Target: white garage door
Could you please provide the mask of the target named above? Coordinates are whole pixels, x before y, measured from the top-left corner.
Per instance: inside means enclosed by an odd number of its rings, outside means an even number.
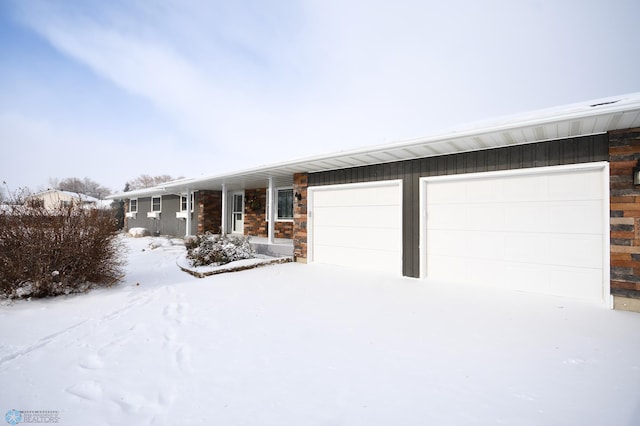
[[[512,289],[602,301],[609,286],[605,284],[605,219],[604,214],[608,214],[605,187],[605,167],[600,164],[596,167],[553,167],[517,174],[509,173],[477,174],[469,178],[446,180],[424,180],[422,195],[426,197],[426,277],[438,280],[505,287]]]
[[[402,194],[400,181],[375,182],[377,183],[334,185],[309,188],[309,259],[315,262],[385,271],[402,274]]]

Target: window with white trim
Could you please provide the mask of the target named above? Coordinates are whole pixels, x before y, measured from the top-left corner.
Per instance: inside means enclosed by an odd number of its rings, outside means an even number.
[[[180,212],[181,211],[186,211],[187,209],[187,197],[185,196],[181,196]],[[193,212],[194,210],[194,195],[193,191],[190,195],[191,201],[191,207],[190,211]]]
[[[276,221],[286,221],[293,220],[293,188],[286,188],[282,189],[276,189],[276,207],[277,217]],[[269,217],[268,202],[267,204],[267,211],[266,220],[269,221]]]
[[[138,209],[138,200],[136,199],[130,199],[129,202],[129,212],[134,213],[136,213]]]
[[[152,197],[151,204],[151,211],[154,212],[161,212],[161,196],[157,196],[159,197]]]

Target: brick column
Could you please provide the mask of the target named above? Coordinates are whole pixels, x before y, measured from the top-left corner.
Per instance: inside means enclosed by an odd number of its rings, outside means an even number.
[[[294,250],[294,257],[296,261],[306,263],[307,257],[307,197],[308,175],[305,173],[294,174],[293,180],[294,206],[293,212],[294,216],[293,230]],[[296,194],[300,194],[300,199],[296,198]]]
[[[614,308],[620,309],[640,311],[640,188],[633,185],[632,171],[640,158],[640,128],[609,132],[610,190],[610,242],[611,292],[614,297]]]
[[[127,213],[129,212],[129,199],[124,199],[124,209],[123,228],[126,232],[127,231],[129,230]]]
[[[221,228],[222,210],[222,191],[217,191],[203,190],[198,192],[197,197],[197,208],[198,220],[197,233],[202,234],[206,232],[219,233]]]

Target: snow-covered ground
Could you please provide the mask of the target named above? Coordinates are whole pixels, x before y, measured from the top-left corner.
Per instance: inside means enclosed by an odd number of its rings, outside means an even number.
[[[144,252],[153,238],[126,239],[130,248],[126,279],[121,285],[80,295],[47,300],[22,301],[0,307],[0,414],[12,410],[56,410],[63,425],[369,425],[640,425],[640,314],[609,310],[602,306],[561,298],[446,285],[320,265],[284,264],[197,279],[177,269],[176,258],[184,247],[165,244]]]

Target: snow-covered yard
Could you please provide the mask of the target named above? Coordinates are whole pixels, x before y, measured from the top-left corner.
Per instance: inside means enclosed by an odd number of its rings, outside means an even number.
[[[602,306],[560,298],[459,287],[318,265],[284,264],[197,279],[179,270],[175,260],[184,247],[166,245],[143,251],[154,238],[126,239],[130,250],[125,283],[83,295],[46,300],[22,301],[0,307],[0,410],[56,410],[61,425],[367,425],[640,425],[640,314],[608,310]]]

